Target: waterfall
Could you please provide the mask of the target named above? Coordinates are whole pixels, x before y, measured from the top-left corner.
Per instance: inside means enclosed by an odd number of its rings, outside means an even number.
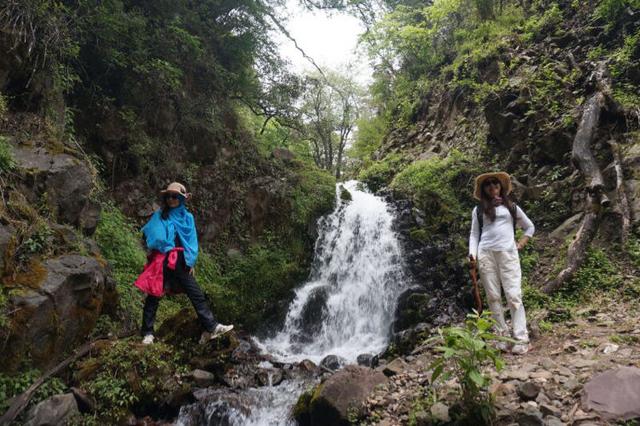
[[[397,297],[406,284],[403,272],[400,246],[392,227],[393,217],[386,203],[381,198],[358,189],[355,180],[343,184],[352,194],[352,201],[340,201],[334,212],[321,220],[319,237],[316,243],[313,269],[309,280],[298,289],[288,312],[283,329],[275,337],[259,342],[265,352],[270,353],[281,361],[290,362],[309,359],[317,363],[328,354],[338,355],[352,364],[360,353],[378,353],[387,345]]]
[[[358,355],[364,353],[377,354],[385,348],[389,340],[397,297],[408,285],[405,275],[399,241],[392,228],[393,216],[386,202],[381,198],[359,189],[356,180],[342,184],[352,195],[352,201],[340,200],[340,186],[337,187],[337,208],[330,214],[319,221],[319,235],[315,246],[314,261],[309,279],[296,292],[286,317],[282,330],[272,337],[256,342],[261,349],[279,361],[288,363],[309,359],[317,363],[330,354],[339,356],[347,363],[355,363]],[[218,400],[204,408],[200,407],[201,424],[214,425],[220,424],[231,425],[282,426],[290,424],[289,413],[298,396],[309,384],[304,382],[286,381],[279,385],[247,390],[243,396],[251,400],[249,413],[241,413],[236,409],[229,409],[224,400]],[[182,413],[177,425],[190,425],[195,423],[187,421],[188,416],[186,408]]]

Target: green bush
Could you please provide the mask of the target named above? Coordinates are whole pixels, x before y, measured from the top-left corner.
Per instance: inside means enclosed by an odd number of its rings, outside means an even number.
[[[38,379],[42,376],[42,372],[36,369],[29,369],[12,376],[0,373],[0,412],[5,412],[9,406],[9,399],[22,393]],[[39,387],[30,402],[30,405],[34,405],[43,400],[57,394],[63,393],[67,388],[65,384],[58,377],[52,377]]]
[[[0,120],[2,120],[7,112],[8,110],[7,101],[5,96],[0,93]]]
[[[0,135],[0,173],[11,171],[15,168],[15,162],[7,139]]]
[[[85,359],[76,366],[75,371],[80,384],[95,398],[99,416],[106,420],[112,421],[123,420],[134,406],[142,410],[159,405],[168,394],[179,385],[172,379],[175,374],[187,372],[179,363],[179,355],[174,348],[161,343],[144,346],[129,340],[116,341],[101,349],[96,357]]]
[[[297,161],[294,170],[297,176],[293,191],[291,195],[292,203],[291,219],[293,223],[304,228],[316,218],[326,213],[330,212],[335,204],[336,190],[336,181],[334,177],[326,171],[320,169],[312,164],[301,161]]]
[[[606,291],[619,288],[622,283],[622,278],[616,266],[609,258],[603,250],[591,248],[587,252],[587,256],[584,263],[579,269],[574,277],[562,287],[554,298],[559,298],[571,303],[577,303],[590,299],[597,291]]]
[[[457,420],[463,420],[471,424],[492,424],[495,417],[495,410],[492,399],[487,390],[492,379],[481,371],[485,366],[490,365],[499,371],[503,368],[504,362],[500,356],[499,351],[492,347],[489,342],[503,339],[493,334],[489,331],[494,324],[490,312],[486,311],[479,315],[469,313],[464,327],[449,327],[439,330],[439,335],[431,340],[442,343],[436,349],[443,354],[429,367],[433,369],[432,382],[438,379],[445,381],[454,376],[458,379],[461,389],[462,414]]]
[[[390,154],[382,160],[374,162],[368,167],[360,171],[358,179],[366,185],[370,191],[375,192],[384,187],[390,184],[393,178],[407,161],[404,158],[398,154]]]
[[[637,10],[640,9],[640,0],[602,0],[596,8],[594,12],[594,17],[605,21],[609,29],[612,29],[625,14],[627,9]]]
[[[478,168],[462,154],[454,150],[449,156],[443,159],[439,158],[433,158],[414,162],[395,176],[390,186],[397,195],[411,199],[416,207],[425,212],[425,228],[429,233],[452,232],[466,226],[465,218],[469,215],[472,204],[470,183]]]
[[[146,256],[141,244],[141,234],[133,223],[119,210],[112,203],[104,203],[101,218],[95,233],[95,239],[105,258],[112,268],[113,275],[117,283],[117,290],[120,297],[120,305],[126,320],[138,324],[137,320],[141,315],[143,295],[134,285],[135,280],[141,272],[146,260]]]
[[[286,299],[289,291],[306,277],[307,272],[288,250],[275,244],[255,244],[248,249],[245,254],[232,257],[227,260],[222,278],[221,287],[203,284],[204,289],[210,296],[216,311],[223,320],[242,324],[249,329],[255,328],[274,305],[275,302]]]

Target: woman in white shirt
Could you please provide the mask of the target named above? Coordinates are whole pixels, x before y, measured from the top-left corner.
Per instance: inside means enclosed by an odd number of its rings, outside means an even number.
[[[512,336],[517,342],[511,349],[513,353],[523,354],[529,351],[529,342],[525,311],[522,300],[521,281],[521,271],[518,252],[525,246],[534,233],[535,227],[525,213],[508,198],[512,188],[509,174],[503,172],[482,174],[476,178],[474,196],[480,203],[472,212],[472,224],[469,242],[469,258],[473,265],[477,261],[481,281],[485,290],[489,307],[496,322],[497,334],[508,335],[508,328],[504,318],[501,296],[501,286],[504,291],[511,314],[513,330]],[[524,235],[516,244],[515,237],[515,224],[524,229]],[[509,346],[502,342],[498,345],[501,350],[507,350]]]

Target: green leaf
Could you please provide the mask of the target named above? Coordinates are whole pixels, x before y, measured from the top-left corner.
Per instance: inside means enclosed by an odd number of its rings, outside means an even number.
[[[483,387],[485,382],[485,379],[479,371],[475,370],[471,370],[470,372],[469,370],[468,377],[479,387]]]

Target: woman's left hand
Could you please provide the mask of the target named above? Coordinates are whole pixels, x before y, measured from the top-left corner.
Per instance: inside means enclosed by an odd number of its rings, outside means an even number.
[[[517,246],[517,250],[519,251],[523,249],[527,243],[529,239],[529,237],[525,236],[518,241]]]
[[[189,269],[189,273],[192,277],[193,276],[195,275],[195,271],[194,267],[190,267]]]

